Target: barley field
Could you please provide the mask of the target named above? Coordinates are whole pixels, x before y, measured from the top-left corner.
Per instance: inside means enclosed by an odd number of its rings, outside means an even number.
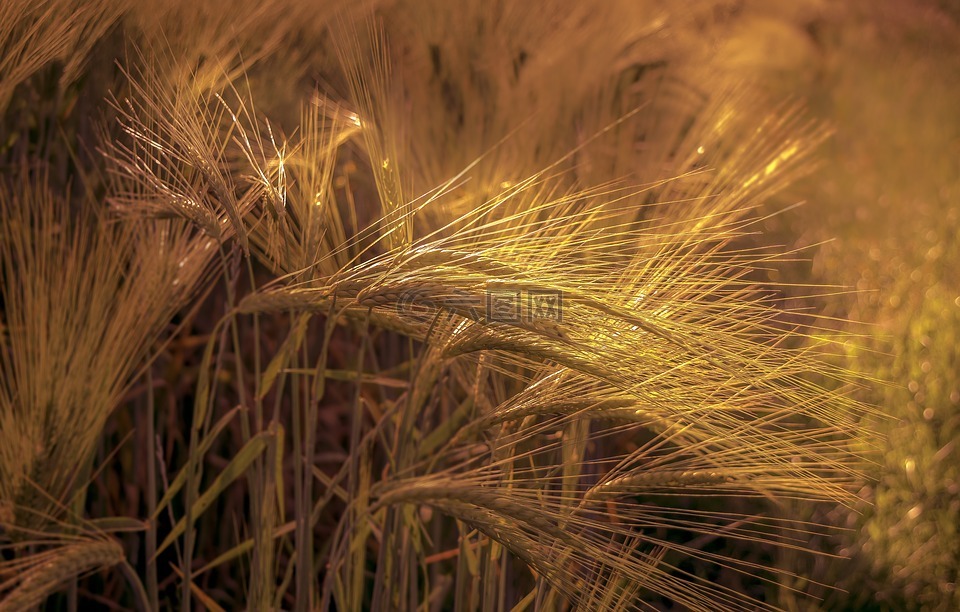
[[[648,0],[5,0],[0,7],[0,611],[166,610],[508,612],[667,610],[956,610],[960,601],[960,5],[950,0],[870,1]]]

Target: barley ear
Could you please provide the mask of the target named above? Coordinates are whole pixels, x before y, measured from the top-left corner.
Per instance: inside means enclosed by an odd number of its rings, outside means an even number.
[[[39,554],[42,559],[19,576],[19,585],[0,602],[0,612],[20,612],[34,608],[40,605],[60,587],[70,580],[92,572],[112,567],[124,561],[125,557],[122,548],[115,540],[96,540],[68,545]]]

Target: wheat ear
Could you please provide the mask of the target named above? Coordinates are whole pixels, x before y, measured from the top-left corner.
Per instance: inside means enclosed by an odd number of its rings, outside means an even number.
[[[112,567],[122,562],[125,558],[122,548],[115,540],[99,540],[72,544],[43,553],[44,560],[38,563],[22,574],[19,579],[20,585],[0,602],[0,612],[20,612],[24,610],[32,609],[41,604],[62,585],[71,579],[91,572]]]

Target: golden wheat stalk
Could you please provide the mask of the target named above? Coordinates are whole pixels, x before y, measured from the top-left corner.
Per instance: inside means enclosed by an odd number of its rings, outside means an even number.
[[[33,609],[42,604],[46,599],[69,581],[93,572],[110,568],[124,561],[125,557],[122,547],[114,540],[90,540],[65,545],[32,555],[18,564],[19,575],[0,585],[0,591],[6,590],[13,584],[18,585],[7,592],[0,602],[0,612],[17,612]]]
[[[267,266],[273,281],[239,300],[225,321],[236,334],[238,314],[302,312],[328,316],[323,351],[314,368],[302,326],[284,344],[281,357],[258,384],[293,376],[291,401],[316,407],[328,376],[326,347],[331,333],[358,334],[349,454],[320,507],[336,495],[346,503],[329,542],[322,603],[356,609],[368,598],[368,545],[379,545],[373,600],[382,605],[420,605],[419,577],[426,579],[426,518],[412,509],[430,507],[487,535],[482,563],[464,562],[472,576],[493,580],[515,570],[498,551],[506,548],[535,574],[537,602],[567,598],[587,608],[640,608],[644,597],[661,597],[693,609],[751,607],[749,596],[682,574],[675,559],[680,555],[754,574],[766,568],[697,549],[699,536],[801,548],[800,536],[760,517],[668,505],[671,497],[828,499],[850,504],[859,460],[849,447],[850,426],[868,409],[831,388],[851,381],[846,372],[823,364],[813,348],[801,348],[796,319],[816,326],[816,318],[781,311],[761,278],[776,256],[754,247],[762,199],[799,173],[825,133],[789,107],[767,107],[708,78],[700,100],[676,104],[667,120],[644,110],[671,111],[673,97],[649,106],[643,96],[573,84],[560,73],[597,57],[627,62],[645,46],[625,44],[639,34],[624,24],[608,36],[602,27],[611,14],[580,9],[543,20],[522,20],[505,5],[468,4],[462,15],[443,11],[438,18],[482,50],[492,37],[499,44],[489,65],[511,66],[516,82],[504,87],[483,66],[466,65],[455,45],[435,45],[398,80],[389,68],[396,52],[383,34],[406,28],[402,20],[372,27],[369,37],[347,24],[333,36],[353,101],[336,105],[319,96],[301,113],[301,131],[285,138],[257,114],[246,89],[156,67],[128,71],[131,96],[115,103],[125,137],[106,147],[122,189],[114,204],[134,215],[174,215],[185,219],[222,247],[235,243]],[[410,338],[409,381],[371,400],[363,386],[378,379],[365,354],[379,330]],[[562,316],[531,316],[529,303],[509,319],[488,308],[497,296],[531,296],[541,291],[562,298]],[[297,572],[313,564],[305,512],[314,500],[297,498]],[[486,10],[547,49],[519,49],[486,24]],[[552,27],[598,48],[590,60],[578,58],[550,32]],[[310,470],[297,450],[297,493],[310,498]],[[301,610],[312,604],[313,575],[296,578]],[[532,98],[543,101],[538,117],[516,117]],[[623,582],[616,593],[595,586],[608,578]],[[442,544],[450,520],[429,531]],[[661,537],[667,530],[686,534],[679,543]]]
[[[172,315],[193,296],[208,270],[213,253],[206,241],[178,222],[135,222],[119,225],[91,216],[88,210],[74,216],[69,203],[55,196],[41,179],[32,179],[24,168],[24,181],[0,187],[0,264],[8,337],[0,358],[0,499],[22,519],[33,525],[43,516],[61,511],[51,501],[70,503],[74,492],[85,485],[81,480],[108,416],[117,405],[151,343],[158,338]]]

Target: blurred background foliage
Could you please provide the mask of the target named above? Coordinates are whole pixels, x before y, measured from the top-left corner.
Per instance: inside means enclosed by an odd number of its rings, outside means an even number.
[[[888,437],[876,481],[862,489],[867,503],[855,513],[827,509],[811,518],[831,521],[855,530],[834,542],[837,551],[853,560],[809,566],[806,590],[821,593],[824,609],[956,609],[960,604],[956,588],[960,567],[958,454],[960,415],[960,182],[960,49],[957,25],[957,3],[853,2],[826,8],[795,35],[804,39],[804,58],[788,68],[773,66],[772,86],[804,97],[812,110],[832,124],[835,133],[825,146],[820,169],[790,192],[807,204],[775,221],[800,234],[799,245],[815,245],[809,267],[789,270],[793,278],[855,287],[857,292],[826,306],[834,316],[869,323],[867,336],[849,345],[848,366],[879,382],[863,390],[865,399],[881,407],[890,418],[877,424]],[[840,586],[846,593],[821,589],[811,583],[820,581]],[[792,606],[803,606],[787,596]]]

